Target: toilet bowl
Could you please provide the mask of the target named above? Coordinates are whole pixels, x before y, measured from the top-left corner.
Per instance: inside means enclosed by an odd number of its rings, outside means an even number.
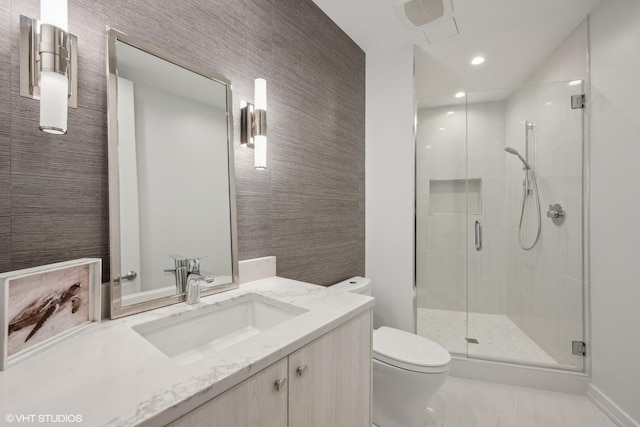
[[[445,348],[426,338],[404,331],[388,327],[381,327],[373,332],[373,421],[375,425],[382,427],[424,427],[427,419],[427,405],[440,386],[445,382],[449,371],[451,356]],[[353,292],[371,296],[371,280],[363,277],[355,277],[331,286],[329,290]]]

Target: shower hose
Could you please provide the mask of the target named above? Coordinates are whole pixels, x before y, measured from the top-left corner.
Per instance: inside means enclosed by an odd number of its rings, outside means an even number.
[[[525,187],[523,190],[523,199],[518,231],[518,241],[521,248],[525,250],[531,250],[537,243],[539,239],[541,232],[541,212],[538,188],[536,175],[534,169],[525,168],[525,172],[526,174],[530,173],[532,180],[535,194],[537,209],[537,231],[536,236],[534,242],[530,246],[526,246],[523,242],[522,235],[522,228],[527,197],[527,190]]]

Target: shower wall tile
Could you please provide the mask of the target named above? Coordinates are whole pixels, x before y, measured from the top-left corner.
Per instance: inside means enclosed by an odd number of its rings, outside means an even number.
[[[583,252],[582,251],[582,226],[583,200],[581,196],[575,196],[565,195],[562,199],[567,213],[565,218],[561,233],[563,245],[562,246],[563,274],[576,279],[582,279]]]
[[[504,252],[506,233],[504,183],[505,110],[502,102],[483,103],[419,110],[417,132],[417,248],[427,251],[428,268],[418,268],[418,286],[426,286],[426,291],[419,293],[418,306],[448,310],[500,314],[506,314],[506,260]],[[469,209],[470,215],[467,220],[464,213],[468,204],[474,201],[464,193],[464,181],[467,177],[478,179],[480,203]],[[456,193],[453,185],[440,187],[445,193],[437,192],[431,180],[459,180],[462,184],[462,194]],[[483,225],[484,248],[476,252],[473,238],[476,219]],[[456,207],[448,206],[451,212],[434,207],[434,202],[456,199],[460,201]]]
[[[527,79],[526,84],[537,84],[564,81],[570,81],[578,79],[586,79],[588,66],[587,62],[588,58],[587,54],[588,44],[588,23],[586,19],[573,30],[545,60],[543,64]]]
[[[566,81],[584,78],[586,71],[586,20],[554,51],[529,81],[532,85],[518,90],[506,103],[507,128],[506,133],[508,144],[519,150],[524,150],[523,121],[535,123],[531,141],[532,147],[530,159],[538,176],[542,217],[542,232],[538,244],[531,251],[523,251],[518,245],[518,225],[522,200],[522,172],[520,163],[506,161],[506,202],[508,222],[507,247],[508,257],[507,280],[509,284],[507,299],[507,315],[559,363],[582,367],[583,360],[570,355],[571,341],[582,338],[582,273],[583,269],[582,184],[582,111],[569,109],[566,102],[572,94],[580,93],[580,86],[569,86]],[[546,217],[545,213],[551,203],[561,203],[567,210],[566,222],[559,227]],[[523,224],[525,242],[532,241],[537,227],[535,207],[531,202],[531,209],[524,212],[531,219]]]
[[[429,220],[429,238],[428,243],[426,277],[421,277],[420,280],[426,280],[427,290],[427,307],[458,311],[465,311],[467,303],[467,286],[466,282],[467,270],[467,253],[466,230],[467,220],[465,214],[455,214],[453,215],[430,215]]]
[[[492,279],[485,281],[486,290],[487,294],[496,296],[493,300],[485,300],[484,305],[484,311],[487,313],[498,313],[503,314],[507,312],[507,288],[508,288],[506,279]]]
[[[418,196],[416,202],[417,211],[416,214],[416,251],[427,251],[428,247],[428,241],[430,237],[428,233],[428,223],[429,219],[428,208],[429,207],[426,197],[422,197]]]
[[[463,155],[466,150],[466,107],[457,105],[443,108],[425,109],[419,111],[418,130],[417,140],[420,147],[424,147],[426,151],[417,151],[425,155],[427,178],[432,179],[463,179],[467,176],[466,161]],[[450,111],[455,113],[451,115],[446,114]]]
[[[418,110],[417,149],[417,248],[427,251],[427,268],[418,268],[418,286],[427,286],[419,303],[421,307],[460,311],[468,310],[484,313],[506,314],[506,262],[504,255],[505,224],[504,169],[504,142],[505,138],[504,105],[501,101],[486,103]],[[434,202],[451,199],[454,195],[437,192],[431,180],[463,180],[468,177],[477,178],[479,183],[480,204],[469,211],[474,214],[466,220],[464,212],[468,202],[463,194],[455,194],[461,200],[456,209],[449,205],[450,212],[434,206]],[[475,250],[473,239],[474,225],[476,219],[483,224],[485,241],[493,243],[479,252]],[[454,186],[441,186],[441,191],[454,191]]]
[[[533,339],[548,353],[557,361],[561,363],[562,357],[562,350],[563,346],[562,337],[562,326],[562,313],[554,307],[544,305],[543,308],[541,320],[542,326],[540,329],[539,334]],[[571,343],[565,343],[568,345]]]
[[[506,212],[505,205],[506,201],[505,194],[505,181],[504,176],[498,176],[494,177],[487,177],[483,179],[482,187],[483,197],[484,223],[485,227],[494,227],[502,230],[506,230]],[[503,164],[504,162],[504,154],[503,156]]]
[[[425,250],[417,250],[416,255],[416,282],[417,304],[417,308],[428,308],[429,297],[428,292],[428,277],[427,273],[428,265],[428,252]]]
[[[536,283],[540,283],[540,294],[545,302],[559,311],[561,310],[561,297],[563,269],[563,259],[558,253],[558,248],[562,248],[562,237],[555,233],[543,233],[540,240],[542,254],[540,258],[538,271],[540,271],[539,277],[536,278]]]
[[[509,289],[507,295],[507,316],[526,333],[528,332],[523,330],[523,325],[525,320],[523,315],[524,311],[524,303],[525,299],[524,292],[518,287],[512,286],[513,280],[510,276],[508,280],[509,285]]]
[[[485,291],[485,296],[483,300],[485,313],[504,314],[507,312],[507,256],[505,248],[506,244],[506,230],[504,226],[500,227],[485,226],[483,230],[482,280]]]
[[[561,310],[562,316],[561,362],[563,364],[574,366],[579,365],[582,361],[582,356],[576,356],[572,354],[571,341],[583,341],[583,294],[584,287],[582,281],[571,277],[563,276],[562,289],[562,306]]]
[[[103,258],[103,280],[109,279],[108,183],[107,156],[106,25],[160,47],[199,66],[227,76],[233,82],[233,102],[239,250],[240,259],[272,255],[278,256],[278,275],[325,285],[356,275],[364,275],[364,52],[310,0],[262,0],[249,2],[192,0],[177,2],[168,0],[133,2],[125,0],[69,0],[69,28],[79,39],[79,109],[69,109],[69,134],[63,137],[49,136],[38,131],[38,102],[18,96],[19,15],[39,16],[38,0],[9,0],[0,6],[0,111],[8,112],[0,124],[0,271],[85,256],[95,256]],[[239,100],[253,100],[253,82],[256,77],[267,78],[269,98],[269,147],[267,172],[253,170],[253,150],[239,147]]]

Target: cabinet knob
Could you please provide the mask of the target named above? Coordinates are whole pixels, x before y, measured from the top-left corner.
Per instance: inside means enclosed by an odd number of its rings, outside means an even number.
[[[275,383],[275,387],[277,391],[280,391],[285,388],[287,381],[287,379],[285,378],[280,378],[282,379],[278,379]]]
[[[308,366],[305,364],[298,366],[296,370],[297,374],[299,377],[303,377],[308,369]]]

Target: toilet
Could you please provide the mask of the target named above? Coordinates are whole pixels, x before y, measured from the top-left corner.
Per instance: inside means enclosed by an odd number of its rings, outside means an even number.
[[[381,327],[373,332],[373,423],[380,427],[424,427],[427,419],[427,405],[435,393],[447,378],[451,359],[449,352],[442,346],[426,338],[404,331],[388,327]],[[370,278],[354,277],[331,286],[330,290],[352,292],[372,296]]]

